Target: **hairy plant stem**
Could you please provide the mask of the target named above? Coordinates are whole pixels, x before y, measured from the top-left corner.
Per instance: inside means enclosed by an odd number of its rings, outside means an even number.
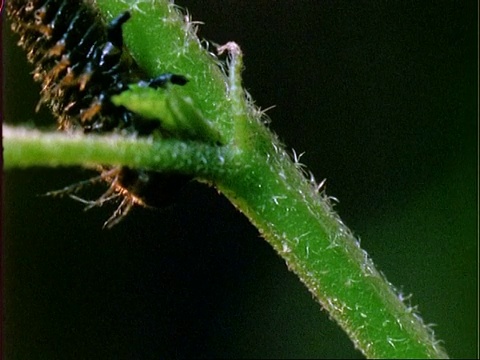
[[[213,122],[225,141],[223,146],[179,139],[137,139],[121,137],[70,136],[65,134],[44,134],[30,130],[16,130],[4,126],[5,164],[7,168],[40,165],[83,165],[96,163],[146,168],[157,171],[178,171],[190,174],[217,187],[241,211],[246,215],[332,317],[348,334],[357,348],[370,358],[447,358],[446,354],[435,340],[432,332],[412,308],[406,305],[390,283],[376,270],[371,260],[332,208],[329,199],[313,181],[305,178],[298,161],[293,161],[273,134],[262,124],[260,112],[249,103],[242,87],[240,74],[242,67],[241,50],[232,42],[218,50],[229,52],[228,77],[221,73],[218,61],[207,55],[191,31],[192,23],[184,23],[182,15],[167,0],[149,2],[137,2],[133,10],[132,24],[126,25],[127,44],[141,65],[153,75],[166,71],[186,74],[191,80],[190,88],[185,87],[203,115]],[[99,8],[111,17],[125,10],[125,2],[118,0],[97,1]]]

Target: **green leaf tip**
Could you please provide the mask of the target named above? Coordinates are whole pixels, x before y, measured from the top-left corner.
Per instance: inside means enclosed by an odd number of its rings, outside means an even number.
[[[118,106],[123,106],[132,111],[146,118],[159,121],[163,129],[167,131],[174,136],[182,140],[192,140],[216,144],[223,143],[220,133],[215,129],[210,121],[205,118],[190,96],[186,95],[185,91],[179,88],[170,86],[165,89],[155,89],[136,85],[132,85],[129,90],[112,97],[112,102]]]

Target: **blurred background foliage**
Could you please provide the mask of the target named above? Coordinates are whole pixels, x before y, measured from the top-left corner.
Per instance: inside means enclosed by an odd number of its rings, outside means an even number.
[[[413,294],[411,305],[417,305],[426,323],[435,323],[436,332],[453,358],[474,358],[477,354],[478,325],[477,300],[478,222],[477,1],[253,1],[185,1],[178,4],[187,7],[195,20],[204,21],[198,35],[219,44],[232,40],[239,43],[245,54],[244,84],[260,107],[277,106],[268,111],[274,130],[288,147],[293,147],[318,180],[327,178],[327,193],[341,200],[336,209],[389,280],[404,294]],[[6,350],[8,359],[61,358],[145,359],[194,357],[325,358],[362,358],[347,337],[327,315],[246,219],[213,189],[196,183],[187,187],[173,208],[156,211],[137,209],[112,231],[102,230],[102,225],[114,209],[109,207],[82,212],[83,205],[71,200],[38,196],[95,175],[85,169],[30,169],[4,172],[3,248]],[[3,23],[4,115],[7,123],[53,127],[54,121],[48,111],[34,112],[40,86],[32,82],[23,52],[14,46],[16,40]],[[93,197],[104,189],[87,189],[84,197]]]

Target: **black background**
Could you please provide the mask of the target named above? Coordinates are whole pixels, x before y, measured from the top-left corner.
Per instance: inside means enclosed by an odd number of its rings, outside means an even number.
[[[182,1],[196,20],[205,22],[198,34],[220,45],[234,39],[245,53],[244,84],[260,107],[277,106],[268,112],[273,121],[270,126],[288,146],[294,148],[318,179],[327,178],[327,192],[341,201],[336,208],[388,279],[406,294],[413,293],[412,305],[417,303],[426,323],[436,323],[436,332],[452,357],[475,357],[478,331],[477,314],[477,95],[477,1],[229,1]],[[9,359],[58,359],[79,358],[144,359],[197,357],[324,358],[356,358],[362,356],[264,240],[240,213],[213,189],[196,183],[187,187],[174,207],[159,211],[137,209],[112,231],[100,229],[113,210],[107,207],[83,212],[82,205],[71,200],[38,196],[94,175],[84,169],[35,169],[6,171],[4,178],[4,214],[3,253],[5,310],[4,315],[6,352]],[[4,25],[4,113],[7,123],[54,124],[48,112],[34,113],[39,86],[32,82],[23,52],[14,46],[15,39]]]

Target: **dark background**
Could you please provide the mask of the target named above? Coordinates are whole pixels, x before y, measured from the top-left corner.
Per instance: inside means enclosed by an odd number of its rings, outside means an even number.
[[[412,304],[417,304],[426,323],[432,323],[451,357],[478,357],[477,267],[478,137],[477,1],[243,1],[178,1],[188,8],[194,19],[203,21],[199,35],[220,44],[234,39],[245,52],[244,84],[261,108],[277,105],[270,111],[271,127],[288,146],[305,153],[302,160],[319,180],[327,177],[327,192],[341,201],[336,208],[388,279],[406,294],[413,293]],[[61,359],[65,358],[144,359],[201,357],[320,358],[361,358],[346,335],[331,320],[248,221],[213,189],[196,183],[187,187],[174,207],[160,211],[137,209],[110,232],[100,228],[114,209],[109,207],[82,212],[83,205],[71,200],[38,196],[95,175],[85,169],[29,169],[4,172],[3,276],[5,299],[4,324],[7,359]],[[32,82],[23,52],[12,45],[16,40],[4,25],[5,116],[7,123],[54,124],[48,112],[34,113],[40,86]]]

